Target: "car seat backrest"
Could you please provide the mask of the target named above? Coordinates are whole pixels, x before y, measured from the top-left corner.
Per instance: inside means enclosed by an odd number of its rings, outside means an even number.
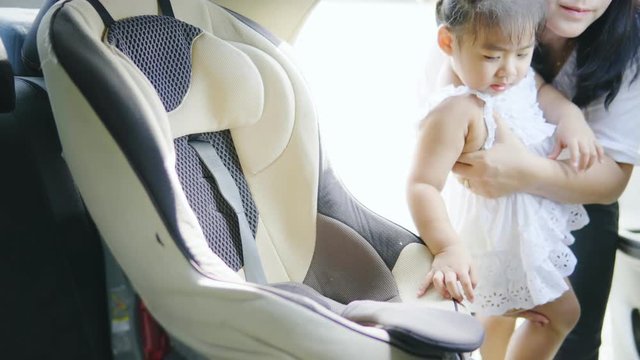
[[[58,126],[68,161],[89,208],[106,239],[146,239],[177,246],[183,257],[196,264],[200,270],[236,281],[242,278],[242,257],[234,219],[206,180],[187,181],[187,173],[210,177],[187,144],[189,137],[200,137],[216,143],[241,192],[268,282],[301,281],[342,302],[365,298],[387,300],[400,296],[393,277],[420,278],[404,266],[408,259],[429,257],[417,236],[376,215],[355,201],[321,158],[316,113],[304,81],[293,63],[287,45],[253,28],[255,24],[212,3],[199,0],[174,1],[173,11],[177,19],[156,15],[162,11],[155,0],[87,2],[76,0],[62,3],[52,14],[51,32],[39,42],[43,64],[52,68],[47,80],[69,91],[51,94],[60,113]],[[149,47],[154,40],[138,39],[132,47],[120,43],[135,26],[148,27],[152,21],[183,29],[174,40],[191,46],[191,54],[169,46]],[[116,257],[145,273],[152,272],[157,265],[141,263],[135,254],[146,251],[147,240],[123,242],[120,255],[113,245]],[[182,70],[167,75],[160,65],[169,58]],[[345,245],[359,250],[359,257],[340,256]],[[155,225],[141,230],[134,218]],[[139,191],[121,191],[133,182]],[[412,297],[413,289],[408,286],[404,292]],[[188,88],[181,87],[186,79],[191,79]],[[98,159],[109,163],[113,168],[98,163]],[[160,35],[144,31],[152,39]],[[102,18],[95,7],[103,7]],[[116,30],[104,30],[109,23]],[[356,287],[352,284],[378,284]]]
[[[38,38],[39,52],[51,97],[64,154],[84,200],[107,245],[154,316],[172,335],[197,351],[226,358],[247,358],[252,355],[328,358],[376,355],[380,358],[394,357],[388,341],[403,343],[405,337],[390,339],[390,332],[377,327],[363,326],[335,314],[360,306],[358,299],[401,301],[395,277],[402,279],[411,299],[429,264],[429,252],[416,236],[375,215],[352,199],[321,157],[316,114],[303,80],[290,59],[285,45],[253,29],[243,18],[206,0],[139,0],[71,0],[57,3],[45,17]],[[246,248],[238,226],[241,211],[246,214],[249,231],[253,233],[268,282],[288,282],[286,287],[266,286],[244,281],[243,270],[249,275]],[[217,173],[196,149],[195,142],[217,153],[239,193],[242,211],[213,183]],[[320,344],[349,344],[326,349],[291,337],[306,337],[311,327]],[[404,350],[427,354],[432,347],[429,335],[422,350],[403,345]],[[473,344],[456,349],[475,347],[481,332],[473,331]],[[437,344],[438,352],[450,349]],[[394,304],[385,304],[385,309],[395,309]],[[425,271],[415,271],[417,263]]]
[[[168,231],[151,232],[141,236],[160,241],[174,239],[187,259],[192,259],[203,269],[217,261],[210,255],[209,246],[234,272],[242,266],[237,237],[232,233],[233,241],[227,243],[217,229],[235,228],[227,215],[209,211],[209,203],[217,204],[215,190],[202,180],[187,181],[188,174],[202,176],[204,171],[191,148],[187,147],[187,136],[196,134],[216,143],[216,147],[236,175],[244,174],[244,179],[236,176],[237,183],[245,197],[245,205],[269,281],[303,281],[314,250],[319,149],[315,114],[300,76],[293,68],[285,69],[290,62],[274,43],[237,21],[233,14],[208,2],[190,0],[173,10],[180,19],[144,16],[158,12],[156,1],[138,2],[112,1],[104,3],[110,17],[118,19],[118,9],[126,8],[131,13],[111,26],[104,39],[114,45],[105,47],[102,41],[105,24],[89,3],[78,1],[64,2],[53,26],[51,41],[60,62],[82,92],[77,98],[86,98],[110,135],[117,143],[117,148],[101,149],[100,153],[122,152],[123,166],[128,163],[145,192],[149,194]],[[123,209],[110,207],[120,203],[102,197],[118,192],[118,188],[95,187],[99,182],[82,178],[98,176],[110,184],[113,173],[106,174],[104,166],[85,163],[87,152],[105,141],[93,137],[91,129],[75,136],[66,131],[78,109],[70,104],[65,122],[59,124],[67,158],[72,167],[88,169],[76,175],[77,181],[102,232],[121,232],[122,236],[104,236],[108,238],[127,238],[138,232],[137,223],[127,223],[125,213],[143,211],[132,204]],[[192,51],[180,55],[171,47],[160,47],[160,54],[151,55],[158,47],[150,40],[135,41],[141,48],[128,47],[122,41],[134,26],[144,26],[151,21],[163,21],[167,26],[182,29],[176,40]],[[168,61],[180,64],[181,72],[156,77],[162,70],[161,64]],[[122,213],[123,218],[108,225],[101,222],[115,212]],[[56,41],[57,36],[74,37],[74,41]],[[69,103],[73,97],[66,93],[60,103]],[[171,84],[154,82],[156,78],[170,79]],[[186,88],[180,85],[189,79],[192,83]],[[95,82],[103,84],[99,89],[94,87]],[[141,16],[129,16],[139,11]],[[203,195],[208,201],[198,201]],[[58,81],[54,76],[47,81]]]
[[[212,175],[205,172],[196,154],[188,143],[190,134],[199,134],[197,138],[213,144],[239,188],[253,235],[256,231],[258,218],[255,204],[246,183],[229,131],[220,131],[249,125],[258,120],[262,112],[263,92],[260,75],[253,64],[241,53],[225,42],[210,35],[195,27],[171,17],[147,15],[129,18],[116,22],[104,11],[108,29],[106,42],[127,56],[151,83],[167,111],[172,129],[176,154],[176,170],[186,196],[199,222],[209,245],[233,270],[238,271],[243,266],[242,251],[237,226],[230,215],[235,211],[226,204],[219,189],[203,181],[203,174],[210,179]],[[218,94],[235,94],[237,91],[245,96],[221,96]]]

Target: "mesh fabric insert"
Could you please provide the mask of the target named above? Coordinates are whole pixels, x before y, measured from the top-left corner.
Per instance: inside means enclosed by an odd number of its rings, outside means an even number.
[[[113,23],[108,29],[107,42],[115,47],[128,57],[151,82],[159,96],[167,112],[174,110],[181,102],[189,88],[192,68],[191,61],[191,45],[202,30],[171,17],[150,15],[143,15],[120,20]],[[188,144],[188,136],[173,140],[177,155],[176,169],[187,199],[201,226],[209,246],[229,267],[237,271],[243,266],[242,249],[237,218],[232,208],[226,203],[210,173],[201,163],[196,153]],[[257,228],[258,213],[242,172],[229,131],[201,134],[197,136],[212,143],[236,183],[240,192],[247,219],[254,236]]]
[[[176,152],[176,168],[181,184],[189,203],[195,214],[202,228],[210,248],[231,268],[238,271],[243,265],[241,241],[236,216],[232,208],[227,204],[215,183],[211,174],[202,164],[196,152],[188,144],[189,136],[184,136],[174,140]],[[213,133],[198,134],[198,138],[212,143],[221,159],[233,178],[241,194],[242,202],[250,228],[255,238],[258,219],[258,212],[243,174],[229,130]]]
[[[114,46],[131,59],[150,81],[161,99],[167,112],[174,110],[182,101],[189,87],[192,67],[191,62],[191,46],[194,38],[200,34],[202,30],[171,17],[146,15],[128,18],[114,22],[108,29],[107,42]]]

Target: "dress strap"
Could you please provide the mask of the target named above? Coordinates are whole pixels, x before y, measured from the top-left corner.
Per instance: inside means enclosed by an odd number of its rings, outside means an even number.
[[[491,96],[480,92],[474,91],[470,91],[485,103],[483,111],[483,118],[487,131],[487,136],[483,145],[481,149],[488,149],[492,147],[495,141],[496,132],[497,126],[495,119],[494,112],[495,106],[495,99]]]
[[[449,97],[468,94],[472,94],[482,100],[485,104],[483,111],[483,118],[487,131],[487,137],[481,149],[487,149],[493,146],[495,139],[495,135],[497,126],[494,116],[494,112],[496,100],[493,96],[473,90],[466,86],[460,86],[448,85],[429,98],[426,108],[430,111],[445,99]]]

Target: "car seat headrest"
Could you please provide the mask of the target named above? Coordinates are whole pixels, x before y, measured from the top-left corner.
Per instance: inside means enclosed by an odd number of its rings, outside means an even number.
[[[0,8],[0,38],[3,42],[9,60],[12,65],[14,76],[34,76],[38,75],[25,66],[23,63],[21,51],[26,37],[32,25],[37,14],[37,9],[11,8]]]
[[[13,111],[15,104],[15,89],[13,71],[2,41],[0,38],[0,113],[4,113]]]
[[[189,134],[231,129],[251,125],[258,121],[262,115],[264,104],[264,87],[262,76],[257,67],[247,55],[232,44],[198,28],[172,17],[141,15],[116,21],[105,16],[105,25],[109,28],[106,34],[106,41],[120,51],[114,53],[125,57],[128,63],[132,62],[148,80],[154,88],[170,117],[174,137]]]
[[[41,68],[37,46],[37,32],[42,19],[51,6],[52,6],[59,0],[47,0],[40,9],[28,33],[27,34],[21,50],[22,60],[24,64],[28,69],[41,75]]]
[[[205,32],[195,39],[192,46],[192,77],[189,89],[178,109],[170,116],[174,137],[188,134],[239,128],[254,124],[262,117],[265,97],[263,80],[262,75],[250,57],[242,51],[227,42]]]

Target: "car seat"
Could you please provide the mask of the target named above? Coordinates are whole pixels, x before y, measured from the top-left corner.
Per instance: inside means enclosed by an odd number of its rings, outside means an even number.
[[[479,323],[452,301],[438,301],[434,295],[418,300],[414,294],[430,265],[429,251],[417,236],[375,214],[351,197],[322,154],[315,110],[303,79],[291,59],[287,46],[251,20],[206,0],[167,1],[73,0],[56,3],[44,18],[38,36],[39,53],[64,154],[83,199],[104,240],[153,315],[174,339],[206,358],[267,358],[344,359],[459,358],[480,346],[483,334]]]

